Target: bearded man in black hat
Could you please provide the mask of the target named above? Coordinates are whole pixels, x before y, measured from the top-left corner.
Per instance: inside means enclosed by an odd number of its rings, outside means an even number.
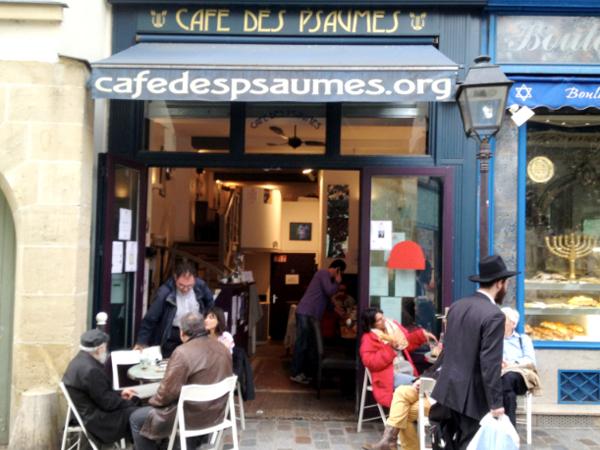
[[[80,351],[69,364],[62,380],[87,430],[95,440],[102,444],[110,444],[131,436],[129,425],[129,416],[137,409],[136,402],[132,399],[136,394],[134,389],[128,388],[118,391],[113,390],[111,382],[106,373],[104,365],[108,356],[107,345],[110,336],[96,328],[85,332],[80,338]]]
[[[518,273],[507,269],[501,257],[496,254],[482,258],[479,264],[479,274],[468,277],[471,281],[480,283],[480,287],[474,295],[460,299],[451,306],[448,313],[444,347],[441,357],[441,370],[431,397],[438,401],[430,410],[430,420],[447,441],[446,449],[465,449],[479,428],[479,422],[489,411],[495,418],[504,415],[501,373],[505,317],[499,307],[506,293],[508,279]]]

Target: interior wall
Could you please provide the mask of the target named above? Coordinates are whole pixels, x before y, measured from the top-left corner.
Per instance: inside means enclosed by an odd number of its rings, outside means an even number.
[[[196,193],[196,171],[192,168],[179,168],[171,170],[170,180],[167,180],[163,169],[163,178],[161,183],[157,173],[160,168],[153,168],[151,196],[151,203],[148,209],[148,214],[150,218],[150,235],[156,237],[164,237],[167,246],[177,241],[193,241],[193,229]]]
[[[335,258],[328,258],[326,248],[327,242],[326,238],[327,228],[327,208],[328,186],[336,184],[345,184],[349,186],[349,221],[348,250],[345,259],[347,267],[346,273],[358,274],[359,245],[359,225],[360,175],[359,171],[347,171],[325,170],[319,172],[320,210],[320,217],[322,241],[320,247],[322,251],[320,261],[320,268],[327,267]]]
[[[307,253],[316,253],[319,261],[321,238],[319,216],[319,202],[317,198],[301,198],[297,201],[289,202],[284,201],[282,204],[281,233],[281,250],[284,252]],[[290,223],[311,223],[311,240],[290,240]]]
[[[279,190],[273,188],[273,190],[249,186],[244,186],[242,193],[241,232],[240,244],[242,251],[245,249],[271,249],[275,250],[280,249],[281,245],[280,234],[281,212],[281,194]]]

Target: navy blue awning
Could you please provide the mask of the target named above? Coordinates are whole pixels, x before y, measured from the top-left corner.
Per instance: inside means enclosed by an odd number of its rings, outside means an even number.
[[[557,109],[564,107],[571,107],[577,109],[600,108],[600,79],[582,78],[566,78],[552,77],[541,79],[536,79],[524,77],[510,77],[515,81],[510,90],[507,105],[515,104],[527,106],[531,108],[542,107]]]
[[[342,101],[379,102],[453,101],[458,68],[456,64],[431,45],[305,45],[186,43],[139,43],[119,53],[92,64],[92,93],[94,98],[149,100],[259,101],[338,102]]]

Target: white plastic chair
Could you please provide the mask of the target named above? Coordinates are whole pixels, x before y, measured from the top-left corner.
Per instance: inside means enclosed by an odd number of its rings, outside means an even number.
[[[236,389],[238,400],[238,417],[240,421],[240,425],[242,430],[245,430],[245,413],[241,388],[240,381],[236,382]]]
[[[532,400],[533,396],[531,391],[527,391],[524,396],[523,402],[523,406],[525,411],[525,419],[517,417],[517,424],[526,424],[526,440],[528,445],[531,445],[532,441]]]
[[[181,450],[187,450],[186,438],[207,435],[211,435],[210,444],[214,447],[216,442],[222,438],[223,431],[228,428],[232,429],[233,450],[239,450],[235,412],[234,392],[236,388],[237,376],[234,375],[225,379],[218,383],[209,385],[184,385],[181,390],[177,407],[177,414],[171,435],[169,441],[168,450],[172,450],[174,445],[176,433],[179,432]],[[184,407],[186,402],[205,402],[219,399],[227,394],[227,401],[223,421],[217,424],[201,429],[188,429],[185,424]]]
[[[113,390],[120,390],[124,388],[120,384],[118,368],[119,365],[134,365],[139,363],[141,358],[141,352],[137,350],[120,350],[111,352],[111,359],[113,382]]]
[[[61,390],[67,402],[68,407],[65,422],[61,446],[61,450],[71,450],[76,448],[78,450],[81,448],[82,439],[82,435],[84,436],[93,450],[100,450],[98,447],[90,437],[76,408],[72,400],[64,383],[61,381],[59,384]],[[112,448],[126,449],[126,443],[124,438],[119,441],[112,444]],[[76,441],[67,448],[68,437],[70,433],[75,433],[78,435]],[[70,425],[71,415],[73,415],[79,425]]]
[[[425,429],[429,424],[429,420],[427,415],[425,415],[425,402],[435,386],[435,379],[432,378],[422,377],[418,397],[418,427],[420,450],[431,450],[431,447],[426,446],[426,438]]]
[[[379,415],[385,426],[386,419],[386,415],[384,411],[382,406],[377,402],[372,404],[365,405],[367,391],[373,393],[372,384],[372,378],[369,370],[365,366],[365,371],[361,396],[359,414],[357,426],[357,432],[361,433],[363,422],[378,420],[379,417],[375,417],[364,419],[364,410],[371,408],[377,407],[379,411]]]

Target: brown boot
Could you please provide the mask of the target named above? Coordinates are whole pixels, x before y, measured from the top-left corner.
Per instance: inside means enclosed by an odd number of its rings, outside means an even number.
[[[399,428],[397,428],[386,425],[385,428],[384,433],[380,441],[374,444],[366,444],[362,446],[362,449],[367,450],[397,450],[397,442],[398,438]]]

